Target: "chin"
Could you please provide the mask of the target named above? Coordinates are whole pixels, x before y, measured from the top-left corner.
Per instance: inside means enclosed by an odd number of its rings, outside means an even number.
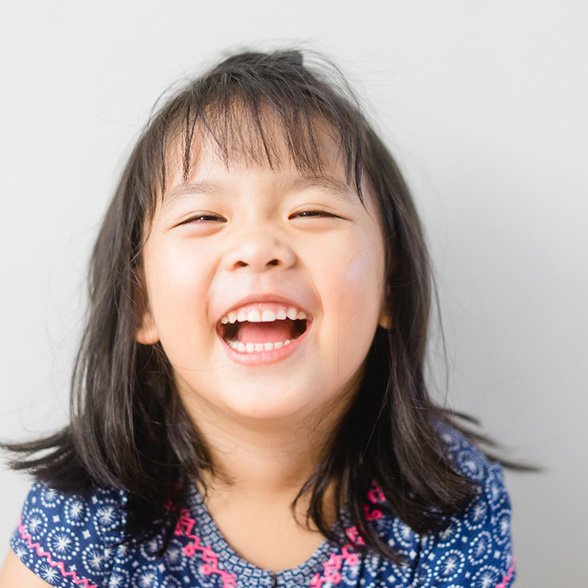
[[[219,400],[224,406],[224,410],[232,413],[234,417],[249,420],[258,424],[264,421],[268,424],[272,421],[281,422],[285,420],[296,420],[306,418],[313,412],[317,410],[317,394],[307,384],[299,382],[295,389],[289,389],[286,383],[282,382],[281,384],[267,385],[261,386],[257,385],[236,387],[219,395]]]

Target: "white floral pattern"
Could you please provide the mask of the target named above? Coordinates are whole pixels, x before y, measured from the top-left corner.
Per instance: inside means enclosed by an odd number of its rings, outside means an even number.
[[[11,540],[12,550],[32,571],[50,585],[58,587],[83,586],[87,588],[109,587],[113,588],[132,587],[143,588],[172,587],[231,588],[269,587],[358,588],[430,588],[437,585],[452,588],[508,588],[515,580],[510,537],[510,502],[505,489],[500,466],[488,462],[476,447],[455,431],[448,429],[442,434],[454,464],[461,473],[480,485],[480,493],[464,512],[451,518],[445,528],[436,533],[421,536],[397,518],[386,515],[379,509],[381,496],[377,488],[372,489],[366,510],[366,519],[387,543],[405,558],[405,564],[394,564],[374,554],[362,555],[354,550],[352,539],[356,532],[344,512],[336,530],[342,545],[325,541],[309,559],[300,566],[274,574],[254,566],[235,553],[224,539],[209,514],[199,494],[193,489],[186,509],[166,552],[159,557],[163,537],[157,532],[146,540],[127,536],[125,531],[127,495],[121,490],[97,489],[89,498],[61,493],[40,483],[34,483],[25,502],[20,522]]]

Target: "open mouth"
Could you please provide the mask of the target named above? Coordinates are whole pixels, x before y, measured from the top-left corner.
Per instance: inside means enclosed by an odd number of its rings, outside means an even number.
[[[217,330],[221,338],[233,349],[242,353],[255,353],[277,349],[288,346],[307,331],[310,321],[308,315],[300,309],[277,304],[261,304],[250,304],[229,313],[221,318]]]

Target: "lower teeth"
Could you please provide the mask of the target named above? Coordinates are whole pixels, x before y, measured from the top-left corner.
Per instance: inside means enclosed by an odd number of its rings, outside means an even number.
[[[276,342],[258,343],[245,343],[232,340],[234,341],[228,341],[229,346],[236,351],[243,353],[257,353],[263,351],[270,351],[275,349],[279,349],[290,344],[291,340],[280,341]]]

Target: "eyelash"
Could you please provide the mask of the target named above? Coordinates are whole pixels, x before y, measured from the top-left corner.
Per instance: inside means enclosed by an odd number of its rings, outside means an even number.
[[[329,218],[338,218],[336,215],[323,210],[316,210],[312,209],[310,210],[305,210],[295,213],[289,217],[290,219],[299,218],[318,218],[322,217]],[[188,224],[193,222],[202,223],[218,221],[223,222],[227,222],[226,219],[218,215],[210,214],[200,214],[186,219],[182,224]]]
[[[289,218],[302,217],[300,218],[324,217],[328,217],[337,218],[337,215],[328,212],[323,210],[316,210],[313,209],[309,210],[304,210],[296,213]]]
[[[182,224],[187,224],[193,222],[209,222],[214,221],[227,222],[226,219],[218,215],[210,214],[201,214],[189,218],[185,220]]]

